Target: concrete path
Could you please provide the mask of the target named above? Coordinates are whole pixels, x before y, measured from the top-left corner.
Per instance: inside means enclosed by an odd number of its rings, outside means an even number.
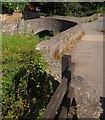
[[[84,23],[82,27],[83,30],[84,28],[85,33],[84,37],[82,39],[73,50],[71,54],[72,54],[72,61],[76,64],[75,67],[75,75],[80,76],[85,79],[88,85],[94,87],[92,88],[96,89],[99,95],[99,98],[103,96],[103,31],[102,33],[103,27],[103,17],[100,17],[99,19],[89,23]]]

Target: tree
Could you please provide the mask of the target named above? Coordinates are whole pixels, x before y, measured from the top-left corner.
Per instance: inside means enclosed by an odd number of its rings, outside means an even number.
[[[29,4],[28,2],[2,2],[2,13],[7,13],[12,14],[14,11],[14,9],[15,11],[18,6],[18,10],[23,11],[25,6]]]
[[[41,2],[43,3],[38,3],[39,6],[40,4],[42,12],[44,12],[48,15],[67,15],[79,17],[92,15],[93,14],[99,12],[103,12],[103,11],[105,8],[103,4],[104,3],[94,2],[44,2],[46,3]]]

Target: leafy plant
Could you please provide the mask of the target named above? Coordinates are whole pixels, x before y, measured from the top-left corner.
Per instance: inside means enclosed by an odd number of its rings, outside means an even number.
[[[103,12],[102,9],[105,9],[104,4],[103,2],[60,2],[58,3],[54,2],[50,3],[48,2],[46,3],[39,3],[39,5],[41,4],[41,8],[43,8],[42,11],[43,12],[47,13],[49,15],[63,15],[63,16],[67,15],[79,17],[88,16],[92,15],[97,12]]]
[[[105,8],[101,7],[99,8],[97,8],[96,12],[99,13],[103,13],[105,10]]]
[[[3,36],[3,61],[2,59],[3,67],[2,89],[2,109],[3,119],[39,119],[47,105],[53,93],[52,83],[53,77],[52,77],[45,72],[46,64],[43,58],[43,56],[40,52],[35,50],[35,46],[40,40],[35,36],[28,34],[22,36],[18,35],[8,36],[10,35]]]
[[[13,10],[16,10],[17,6],[19,11],[20,10],[22,12],[27,4],[28,5],[30,4],[27,2],[2,2],[2,13],[7,13],[11,14],[15,11]]]
[[[102,9],[105,9],[104,4],[103,2],[58,2],[60,3],[52,2],[29,2],[31,3],[27,2],[2,2],[3,8],[3,12],[6,13],[13,13],[17,6],[18,6],[19,10],[24,11],[25,6],[28,5],[32,5],[38,7],[42,8],[41,9],[41,12],[44,13],[46,13],[48,15],[68,15],[72,16],[71,15],[79,17],[92,15],[93,14],[97,12],[101,12],[101,13],[103,12]]]

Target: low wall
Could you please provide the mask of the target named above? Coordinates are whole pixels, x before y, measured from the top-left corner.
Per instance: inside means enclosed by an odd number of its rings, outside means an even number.
[[[11,35],[19,33],[19,34],[23,34],[25,31],[25,21],[23,20],[16,20],[12,21],[8,21],[10,22],[6,21],[3,21],[2,24],[2,28],[0,32],[2,32],[2,34],[7,34]]]
[[[25,32],[33,32],[35,35],[38,31],[39,32],[42,30],[54,30],[52,31],[56,33],[55,34],[65,30],[76,25],[76,23],[88,22],[93,21],[93,20],[98,18],[98,17],[102,15],[100,14],[95,14],[89,17],[83,17],[79,18],[75,17],[63,16],[57,16],[42,18],[33,19],[29,20],[20,19],[21,15],[22,14],[15,13],[14,17],[15,16],[18,16],[13,18],[15,18],[13,22],[13,20],[11,21],[2,21],[2,28],[0,32],[7,34],[13,34],[18,33],[23,34]],[[10,17],[12,18],[13,17],[9,16]]]
[[[81,28],[81,24],[80,24],[76,25],[76,26],[66,30],[66,31],[60,33],[53,37],[49,40],[43,41],[36,46],[36,49],[42,51],[43,53],[47,53],[45,55],[45,57],[51,64],[53,64],[58,62],[59,63],[58,61],[65,52],[67,52],[67,50],[69,50],[71,44],[73,45],[75,43],[79,40],[80,40],[84,33],[82,29]],[[57,67],[56,65],[55,67]]]
[[[36,34],[37,33],[44,30],[51,30],[56,35],[53,37],[48,41],[44,41],[38,44],[36,48],[36,49],[40,49],[42,52],[46,53],[46,56],[47,60],[53,63],[56,62],[56,59],[59,59],[63,53],[65,53],[67,49],[69,49],[71,44],[80,38],[83,34],[83,32],[81,28],[81,22],[88,22],[94,19],[91,18],[97,18],[101,15],[99,14],[88,17],[80,18],[64,16],[56,16],[41,18],[34,19],[28,20],[19,20],[11,22],[3,22],[2,29],[2,33],[13,34],[17,33],[22,34],[25,32],[32,33]],[[58,33],[60,34],[57,34]]]
[[[19,20],[11,22],[7,23],[9,22],[3,22],[2,27],[2,33],[12,34],[19,33],[21,34],[25,32],[32,33],[36,34],[37,33],[44,30],[50,30],[54,32],[52,33],[56,33],[55,34],[66,30],[67,29],[68,29],[76,25],[78,23],[74,22],[60,19],[56,19],[48,17],[49,18],[40,18],[28,20]]]
[[[37,34],[39,32],[45,30],[47,30],[54,31],[52,32],[56,35],[50,39],[52,40],[42,42],[37,45],[36,49],[40,49],[43,53],[43,51],[46,52],[46,58],[47,56],[49,61],[53,61],[55,59],[59,59],[62,54],[69,48],[70,48],[70,44],[71,44],[81,36],[82,36],[83,32],[81,29],[81,23],[76,23],[76,20],[74,20],[69,17],[55,16],[52,17],[40,18],[28,20],[24,20],[14,21],[8,24],[9,23],[4,22],[2,28],[2,33],[13,34],[17,33],[22,34],[25,32]],[[58,33],[60,34],[57,34]]]
[[[9,22],[15,20],[20,20],[22,17],[22,13],[13,13],[12,15],[4,14],[0,14],[0,21],[8,21]]]
[[[27,20],[26,22],[27,26],[26,31],[29,32],[33,32],[35,34],[41,31],[46,30],[50,30],[54,32],[52,33],[56,33],[55,34],[66,30],[70,28],[75,26],[77,23],[65,20],[60,19],[48,18],[50,17],[46,18],[42,18],[31,20]]]

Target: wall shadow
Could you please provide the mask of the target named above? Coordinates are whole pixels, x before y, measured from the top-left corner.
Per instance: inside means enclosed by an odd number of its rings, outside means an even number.
[[[19,72],[14,76],[15,95],[15,101],[18,101],[20,97],[21,99],[22,97],[22,101],[24,105],[23,105],[24,107],[22,111],[21,110],[19,107],[18,110],[20,115],[19,116],[19,120],[27,120],[25,119],[29,120],[31,120],[29,119],[34,120],[39,116],[40,116],[41,111],[43,113],[52,96],[53,96],[53,94],[57,88],[59,84],[59,82],[58,81],[54,79],[54,77],[49,74],[48,75],[46,71],[44,71],[44,73],[39,72],[39,74],[38,75],[36,70],[32,70],[28,76],[26,78],[25,75],[27,74],[27,70],[25,68],[21,68]],[[19,86],[22,84],[23,84],[23,88]]]
[[[48,30],[44,30],[39,32],[35,35],[37,35],[41,38],[45,37],[46,36],[53,37],[54,35],[52,31]]]
[[[103,111],[100,115],[100,120],[105,120],[105,97],[100,97],[100,100],[101,106],[103,110]]]
[[[29,20],[33,19],[40,18],[40,14],[37,12],[22,12],[22,19],[27,20]]]
[[[59,20],[59,21],[61,24],[61,28],[60,32],[62,32],[77,25],[77,23],[75,22],[64,20]]]

